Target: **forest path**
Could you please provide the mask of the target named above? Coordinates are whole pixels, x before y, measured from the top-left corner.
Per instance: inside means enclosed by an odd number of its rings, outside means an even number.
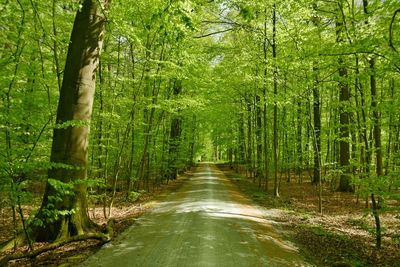
[[[135,224],[112,242],[108,244],[82,264],[82,266],[139,266],[143,267],[150,266],[230,266],[312,266],[303,260],[294,246],[290,243],[283,240],[281,235],[275,228],[272,221],[268,220],[268,211],[256,206],[239,192],[231,182],[212,164],[201,164],[196,170],[194,176],[187,180],[179,190],[166,196],[152,211],[139,218]]]

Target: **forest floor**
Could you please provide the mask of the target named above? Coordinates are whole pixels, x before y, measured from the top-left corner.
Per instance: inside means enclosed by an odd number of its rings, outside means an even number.
[[[179,189],[192,174],[190,171],[182,175],[176,180],[171,181],[166,186],[165,184],[157,187],[153,187],[150,192],[142,192],[139,198],[133,203],[126,200],[125,193],[117,192],[112,210],[112,216],[115,221],[113,229],[114,238],[124,231],[129,227],[134,224],[138,217],[147,211],[151,209],[158,199],[166,195]],[[93,240],[86,240],[68,244],[53,250],[43,253],[32,259],[26,258],[18,260],[10,261],[7,266],[74,266],[99,250],[102,245],[101,241]],[[13,222],[10,208],[2,208],[0,211],[0,244],[12,238],[13,234]],[[108,221],[104,218],[102,205],[96,205],[95,209],[92,205],[89,209],[89,214],[92,220],[99,225],[104,225]],[[24,214],[26,218],[38,208],[41,200],[36,198],[32,205],[23,205]],[[32,248],[37,249],[46,245],[45,243],[35,243]],[[16,252],[23,252],[27,250],[26,246],[22,248],[18,248]],[[22,225],[19,219],[18,225]],[[7,255],[14,251],[8,251]],[[37,191],[43,191],[41,188]]]
[[[217,165],[225,174],[241,191],[255,202],[276,213],[275,220],[280,222],[292,240],[300,247],[301,253],[312,259],[320,266],[400,266],[400,215],[388,213],[381,214],[381,220],[383,228],[382,250],[375,250],[374,220],[369,209],[365,209],[365,200],[356,198],[353,193],[341,193],[335,192],[328,187],[323,189],[323,216],[318,213],[318,195],[317,188],[303,178],[303,183],[299,183],[294,179],[289,183],[281,181],[280,198],[273,197],[273,184],[270,183],[268,192],[259,189],[258,181],[254,182],[237,173],[226,164]]]
[[[318,212],[318,199],[316,188],[308,182],[298,183],[293,179],[291,183],[281,182],[280,199],[273,198],[271,190],[267,193],[259,189],[257,184],[237,173],[226,165],[218,166],[235,186],[245,195],[259,205],[267,208],[274,221],[279,223],[289,239],[293,241],[300,249],[300,253],[319,266],[400,266],[400,216],[388,213],[382,214],[382,222],[384,227],[382,249],[378,252],[374,247],[374,222],[370,212],[364,208],[366,202],[360,199],[359,203],[353,194],[340,193],[334,192],[326,187],[323,192],[323,203],[324,211],[322,217]],[[152,193],[143,193],[135,204],[126,201],[122,193],[117,197],[113,210],[113,216],[116,221],[114,229],[116,236],[137,222],[138,217],[155,205],[158,199],[163,200],[169,193],[177,191],[193,176],[193,172],[188,172],[168,185],[157,188]],[[44,253],[33,259],[26,259],[10,262],[8,266],[73,266],[98,251],[102,244],[97,241],[82,241],[69,244],[52,251]],[[12,237],[13,227],[11,211],[4,207],[0,212],[0,243]],[[89,212],[94,220],[100,225],[106,222],[102,214],[102,209],[99,205],[94,211],[90,208]],[[24,206],[26,215],[38,205]],[[37,243],[34,248],[38,248],[46,244]],[[340,263],[346,263],[349,265],[336,265]]]

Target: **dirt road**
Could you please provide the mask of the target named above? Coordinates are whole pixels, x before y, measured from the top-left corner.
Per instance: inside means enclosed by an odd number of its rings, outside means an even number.
[[[204,164],[199,166],[194,174],[177,192],[169,194],[150,212],[142,216],[135,225],[122,234],[114,241],[106,245],[97,253],[89,258],[82,266],[111,266],[115,267],[126,266],[202,266],[299,266],[312,266],[303,260],[294,246],[290,243],[285,241],[268,219],[268,211],[256,206],[243,196],[213,164]]]

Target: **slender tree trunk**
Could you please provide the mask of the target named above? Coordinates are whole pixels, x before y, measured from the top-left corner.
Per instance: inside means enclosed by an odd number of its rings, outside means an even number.
[[[373,58],[369,60],[370,68],[372,74],[370,75],[371,97],[372,99],[371,104],[373,116],[373,134],[374,142],[376,157],[376,173],[378,177],[383,176],[383,166],[381,138],[381,132],[380,113],[378,109],[377,89],[376,85],[375,70],[375,59]]]
[[[246,163],[245,160],[246,149],[245,144],[245,128],[244,130],[245,125],[244,116],[244,112],[241,111],[239,115],[239,128],[238,135],[239,150],[238,157],[239,163],[240,165],[244,165]],[[243,110],[242,106],[241,109],[242,110]]]
[[[264,10],[264,27],[263,31],[264,36],[263,43],[263,60],[264,58],[263,66],[264,70],[263,75],[263,121],[264,125],[263,130],[263,139],[264,169],[265,191],[268,191],[269,187],[268,185],[269,181],[269,163],[268,146],[269,148],[268,139],[268,133],[267,110],[267,57],[268,53],[267,48],[268,41],[267,36],[267,29],[268,15],[266,7]]]
[[[363,86],[360,80],[359,65],[359,59],[356,54],[355,77],[355,101],[357,109],[356,115],[358,128],[358,134],[360,146],[360,160],[361,178],[368,177],[370,172],[369,168],[370,160],[370,152],[368,139],[367,128],[366,116],[365,111],[365,99],[363,90],[364,90]],[[369,205],[369,198],[367,198],[366,203],[366,209]],[[357,196],[357,203],[358,201],[358,194]]]
[[[261,103],[261,99],[259,95],[256,95],[255,101],[256,109],[256,159],[257,157],[256,175],[254,175],[258,178],[259,188],[261,188],[262,177],[263,171],[262,173],[263,166],[262,161],[263,163],[262,154],[263,156],[262,143],[262,114]]]
[[[314,159],[313,182],[315,184],[319,184],[321,177],[321,167],[320,162],[321,154],[320,156],[321,146],[321,141],[320,137],[321,129],[321,123],[320,100],[319,86],[318,77],[318,73],[317,62],[314,62],[313,72],[314,72],[313,96],[313,106],[314,134],[315,138],[314,153]]]
[[[297,138],[296,142],[297,148],[296,146],[297,158],[297,165],[296,172],[298,176],[298,180],[300,184],[302,181],[303,161],[303,146],[302,141],[303,137],[302,128],[303,130],[302,113],[302,102],[300,98],[297,103]]]
[[[321,185],[321,152],[320,154],[321,148],[321,114],[320,99],[319,80],[318,65],[319,63],[317,59],[313,63],[313,119],[314,125],[313,123],[314,141],[314,159],[313,182],[316,185]],[[321,36],[319,26],[320,28],[320,19],[317,15],[312,18],[314,26],[318,29],[318,40],[321,41]],[[315,10],[317,6],[317,2],[315,0],[313,4],[313,9]],[[322,205],[320,205],[320,211],[322,214]],[[321,195],[320,198],[321,201]]]
[[[372,99],[371,104],[373,116],[373,132],[374,144],[376,159],[376,171],[377,179],[380,179],[383,175],[383,165],[382,154],[381,137],[380,114],[378,110],[377,90],[376,86],[375,69],[375,59],[371,58],[369,61],[371,74],[370,76],[371,98]],[[372,206],[372,212],[374,216],[375,220],[376,228],[376,246],[379,250],[381,247],[381,228],[380,215],[379,215],[381,207],[380,203],[381,198],[379,195],[376,199],[374,194],[371,194]],[[366,0],[363,2],[367,2]]]
[[[169,179],[175,180],[177,178],[178,170],[177,166],[178,162],[179,151],[181,138],[182,128],[182,119],[180,114],[173,114],[172,117],[170,133],[169,144],[169,150],[168,171]],[[178,80],[174,82],[173,89],[173,95],[175,98],[178,97],[182,90],[182,80]]]
[[[252,117],[251,100],[250,102],[251,97],[249,95],[246,99],[247,115],[247,132],[248,130],[247,139],[247,167],[249,178],[253,177],[252,176],[252,164],[253,160],[252,143]]]
[[[252,148],[252,164],[251,166],[253,183],[257,182],[256,181],[257,169],[256,171],[257,159],[257,146],[256,148],[257,140],[257,128],[256,121],[257,111],[255,97],[255,93],[251,99],[251,104],[252,108],[251,117],[253,129],[254,136],[252,139],[252,144],[251,142]],[[257,72],[256,71],[255,76],[257,76]],[[255,88],[257,88],[256,85]]]
[[[279,194],[278,171],[278,149],[279,151],[278,142],[278,124],[277,126],[278,120],[278,109],[277,98],[278,94],[277,87],[277,66],[274,62],[273,78],[274,98],[274,107],[273,130],[273,146],[274,168],[274,196],[279,198]],[[272,50],[272,54],[275,63],[276,61],[277,54],[276,41],[276,5],[274,2],[273,9],[273,27]]]
[[[353,190],[351,183],[351,179],[349,167],[350,165],[350,153],[349,132],[350,115],[348,110],[350,95],[350,91],[347,79],[348,73],[345,64],[343,56],[338,57],[339,75],[339,90],[340,116],[339,122],[340,126],[339,131],[339,136],[340,138],[339,143],[340,153],[339,162],[342,172],[340,177],[340,181],[338,191],[345,192],[352,192]],[[344,40],[343,34],[344,36],[345,26],[342,16],[338,10],[338,14],[336,20],[336,37],[337,43],[342,43]]]
[[[128,173],[127,171],[128,176],[127,178],[128,182],[127,197],[129,197],[129,193],[131,192],[136,177],[131,177],[133,176],[135,151],[135,125],[136,107],[137,89],[135,88],[136,82],[135,83],[136,75],[136,63],[133,44],[131,42],[129,51],[130,55],[130,59],[132,64],[131,74],[133,91],[132,92],[132,99],[133,103],[131,109],[130,116],[131,114],[130,122],[131,120],[131,137],[129,161],[128,168]]]
[[[192,118],[191,132],[190,135],[188,154],[188,167],[192,167],[194,164],[194,156],[195,148],[196,134],[197,118],[195,114],[194,114]],[[235,159],[236,161],[236,158]]]
[[[290,183],[290,171],[289,169],[290,155],[288,143],[288,131],[282,131],[282,143],[281,156],[282,160],[281,161],[284,168],[281,169],[281,177],[283,176],[283,172],[285,172],[286,176],[286,182]],[[283,104],[282,115],[281,125],[282,123],[282,129],[287,129],[287,106]],[[284,76],[284,82],[283,86],[284,90],[284,97],[286,100],[287,94],[287,71],[285,71]],[[280,180],[279,185],[281,182]]]
[[[393,136],[395,135],[395,131],[394,120],[395,115],[391,112],[389,115],[389,134],[387,144],[386,152],[385,171],[385,176],[389,175],[390,165],[392,162],[393,156],[392,156]],[[389,82],[390,96],[390,106],[393,107],[394,103],[394,96],[395,98],[394,92],[395,82],[393,77]]]
[[[146,106],[144,109],[144,119],[147,124],[145,128],[144,135],[144,140],[143,151],[138,171],[138,191],[140,183],[142,181],[147,190],[149,190],[149,163],[150,161],[149,148],[151,144],[151,139],[153,130],[154,118],[156,110],[155,106],[157,103],[161,80],[160,73],[163,65],[159,63],[157,66],[156,75],[157,78],[153,81],[153,85],[151,85],[150,72],[150,67],[148,64],[145,69],[145,80],[144,97],[147,98],[151,96],[151,104],[152,106],[149,113],[149,108]],[[165,34],[162,41],[160,54],[158,59],[160,63],[164,60],[165,44],[165,40],[166,36]],[[146,51],[146,60],[149,61],[151,60],[149,51]],[[149,39],[149,35],[148,37],[148,43],[146,47],[150,48]]]
[[[57,78],[58,89],[61,90],[61,74],[59,61],[58,52],[58,43],[57,38],[58,34],[56,24],[56,4],[57,0],[53,0],[52,3],[52,18],[53,36],[54,34],[53,41],[53,53],[55,65],[55,69]]]
[[[371,107],[372,111],[373,127],[373,135],[375,152],[376,166],[376,171],[377,179],[380,179],[383,175],[382,145],[381,144],[381,128],[380,113],[378,109],[378,101],[376,80],[375,67],[375,56],[370,56],[372,57],[368,60],[370,72]],[[379,250],[381,247],[381,224],[380,220],[381,198],[379,195],[376,199],[375,193],[371,193],[372,209],[372,213],[374,217],[375,221],[376,237],[376,246]],[[368,16],[368,0],[363,0],[364,13]],[[365,23],[368,25],[368,18]]]

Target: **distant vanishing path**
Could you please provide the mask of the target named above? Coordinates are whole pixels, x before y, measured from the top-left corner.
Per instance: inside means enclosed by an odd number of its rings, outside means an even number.
[[[178,192],[172,193],[167,197],[150,212],[145,214],[130,228],[81,265],[86,266],[138,266],[142,267],[159,266],[165,267],[172,266],[214,266],[218,267],[249,266],[312,266],[305,263],[293,245],[283,239],[266,218],[266,210],[257,207],[244,197],[218,169],[213,164],[202,164],[197,169],[194,176],[187,180]]]

